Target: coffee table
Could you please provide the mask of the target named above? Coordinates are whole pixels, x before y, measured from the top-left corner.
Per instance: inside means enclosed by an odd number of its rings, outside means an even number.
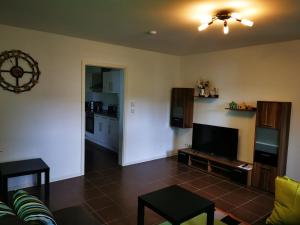
[[[41,174],[44,173],[45,175],[45,203],[49,205],[49,176],[50,170],[48,166],[42,159],[38,158],[34,159],[33,159],[17,161],[2,163],[0,163],[0,194],[2,197],[3,201],[7,203],[8,197],[8,179],[14,177],[22,176],[26,175],[35,174],[37,175],[37,185],[41,187]]]
[[[166,219],[174,225],[178,225],[198,215],[203,213],[207,213],[207,225],[213,225],[214,221],[214,214],[215,206],[213,202],[200,196],[193,193],[176,185],[173,185],[144,195],[138,197],[138,225],[144,225],[144,208],[145,206],[149,208]]]

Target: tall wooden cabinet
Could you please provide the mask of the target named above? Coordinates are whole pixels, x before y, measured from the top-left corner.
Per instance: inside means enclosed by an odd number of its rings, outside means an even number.
[[[256,129],[255,139],[254,160],[252,176],[252,186],[271,192],[274,192],[275,177],[285,175],[288,146],[289,133],[291,109],[291,102],[276,102],[258,101],[257,104]]]
[[[170,124],[172,127],[187,128],[192,128],[193,118],[194,93],[194,89],[192,88],[173,88],[172,90],[171,103],[171,109]]]

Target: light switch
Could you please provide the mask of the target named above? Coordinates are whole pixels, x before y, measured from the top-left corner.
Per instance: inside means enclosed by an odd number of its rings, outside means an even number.
[[[132,101],[130,103],[130,111],[133,115],[135,112],[135,103],[136,102]]]

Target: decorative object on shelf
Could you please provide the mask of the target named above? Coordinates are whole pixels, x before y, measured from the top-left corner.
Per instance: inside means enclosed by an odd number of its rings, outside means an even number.
[[[240,104],[237,103],[233,101],[230,104],[229,102],[229,106],[228,108],[224,108],[226,109],[238,111],[254,111],[252,112],[256,111],[256,108],[250,105],[248,105],[244,102]]]
[[[196,86],[199,90],[199,97],[214,98],[218,98],[218,89],[214,87],[210,87],[210,83],[207,79],[206,81],[201,79],[196,81]]]
[[[238,109],[238,104],[236,102],[232,101],[233,102],[229,103],[229,108],[232,109]]]
[[[254,23],[251,21],[247,19],[243,19],[241,15],[239,13],[233,12],[230,10],[221,10],[214,16],[213,17],[211,16],[206,17],[206,19],[202,21],[200,26],[198,27],[198,31],[202,31],[204,30],[210,25],[214,23],[214,21],[219,20],[223,22],[223,30],[224,34],[228,34],[229,32],[228,21],[229,23],[230,19],[234,19],[234,20],[239,22],[246,26],[252,27]]]
[[[19,50],[12,50],[10,51],[5,51],[0,54],[0,86],[4,89],[15,93],[19,93],[31,90],[38,82],[40,74],[40,70],[39,69],[38,64],[30,55]]]

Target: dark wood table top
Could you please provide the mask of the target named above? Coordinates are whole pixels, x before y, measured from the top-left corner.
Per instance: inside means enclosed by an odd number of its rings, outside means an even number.
[[[14,161],[10,162],[0,163],[0,172],[1,176],[16,176],[29,174],[31,173],[44,171],[50,168],[48,166],[41,158],[37,158],[35,159],[24,160],[18,161]]]
[[[148,207],[156,211],[167,219],[181,223],[193,217],[198,215],[203,212],[207,209],[214,207],[214,203],[211,201],[184,189],[176,185],[172,185],[174,186],[167,187],[138,197],[144,202],[144,204]]]

